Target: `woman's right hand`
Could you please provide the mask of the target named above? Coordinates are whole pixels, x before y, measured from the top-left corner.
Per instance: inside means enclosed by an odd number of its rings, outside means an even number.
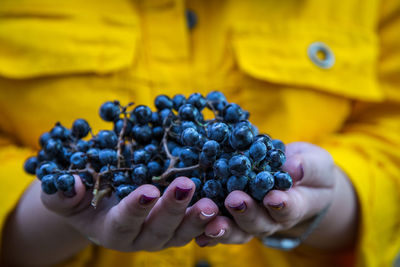
[[[168,187],[161,197],[158,189],[152,185],[142,185],[119,202],[114,194],[109,198],[102,199],[96,209],[90,206],[92,192],[87,191],[79,178],[75,175],[75,188],[76,194],[72,197],[66,197],[60,192],[53,195],[48,195],[42,192],[41,197],[43,204],[48,209],[62,216],[74,229],[93,242],[107,248],[126,252],[143,250],[150,251],[156,251],[173,246],[183,246],[204,232],[205,226],[218,214],[218,207],[209,199],[201,199],[192,206],[188,207],[196,186],[190,179],[183,177],[176,178]]]

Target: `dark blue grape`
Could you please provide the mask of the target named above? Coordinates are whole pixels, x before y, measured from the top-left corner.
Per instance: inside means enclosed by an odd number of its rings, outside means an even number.
[[[118,101],[110,102],[112,101],[108,101],[101,105],[99,112],[100,117],[105,121],[107,121],[111,122],[116,120],[119,118],[120,112],[119,102]]]
[[[112,149],[116,147],[118,142],[118,138],[115,132],[113,131],[105,130],[103,130],[99,132],[96,138],[97,141],[101,149],[102,148],[108,148]]]
[[[38,166],[39,162],[37,157],[31,157],[27,159],[24,164],[24,169],[27,173],[32,174],[36,174],[36,169]]]
[[[50,134],[53,139],[58,139],[64,141],[68,139],[71,133],[70,130],[69,130],[63,126],[59,123],[57,123],[56,126],[51,129]]]
[[[55,180],[57,176],[54,174],[46,174],[42,179],[41,187],[44,193],[49,194],[54,194],[58,191],[57,190],[55,183]]]
[[[202,168],[207,168],[213,166],[214,161],[216,160],[216,156],[209,157],[203,152],[201,152],[199,158],[199,163]]]
[[[250,193],[252,197],[259,201],[263,201],[262,200],[267,193],[274,187],[274,177],[270,174],[272,173],[264,171],[259,173],[258,172],[257,176],[249,181],[249,185]]]
[[[213,106],[212,107],[216,110],[223,110],[218,108],[221,108],[218,106],[222,103],[227,103],[227,100],[223,93],[218,91],[211,91],[206,97],[208,104]]]
[[[91,148],[86,152],[87,158],[88,156],[89,161],[99,161],[99,152],[100,150],[96,148]]]
[[[36,170],[36,175],[40,181],[45,175],[46,175],[54,173],[58,171],[58,165],[53,162],[46,162],[42,164]]]
[[[258,141],[262,141],[266,146],[267,150],[268,151],[272,149],[273,149],[273,145],[272,140],[269,136],[265,134],[263,134],[255,136],[254,141],[254,142]]]
[[[156,155],[158,151],[158,147],[156,145],[152,144],[149,144],[145,146],[144,149],[144,150],[152,156],[155,156]]]
[[[196,192],[201,190],[201,187],[202,183],[200,179],[196,177],[191,177],[193,178],[189,178],[194,182],[196,188],[195,192],[196,190]]]
[[[73,166],[71,167],[78,169],[84,169],[86,165],[87,161],[87,158],[85,153],[81,152],[76,152],[70,157],[70,161]]]
[[[104,149],[99,151],[99,160],[101,164],[106,165],[115,165],[117,162],[117,153],[115,150],[109,149]]]
[[[133,185],[119,185],[116,189],[116,194],[117,196],[120,200],[126,197],[127,196],[137,188],[139,186]]]
[[[266,159],[262,160],[257,166],[257,169],[260,171],[266,171],[271,172],[272,170],[271,166],[269,165],[269,161]]]
[[[49,157],[54,158],[61,154],[63,150],[63,145],[60,139],[49,139],[44,148],[44,149],[46,153]]]
[[[244,150],[249,148],[253,141],[254,136],[250,128],[246,127],[248,126],[240,125],[242,126],[235,127],[235,128],[231,134],[229,140],[230,144],[234,149],[239,150]]]
[[[151,154],[149,154],[146,150],[142,149],[139,149],[133,152],[133,161],[135,164],[146,163],[151,159]]]
[[[179,109],[179,115],[182,120],[193,121],[194,121],[198,120],[199,116],[199,112],[197,108],[190,104],[183,104]]]
[[[198,162],[199,158],[199,154],[195,151],[192,149],[188,147],[184,147],[186,148],[182,148],[181,152],[179,157],[184,166],[189,166],[196,165]]]
[[[148,183],[148,171],[146,166],[142,164],[141,164],[134,168],[134,169],[132,172],[132,180],[134,184],[139,185],[140,185]]]
[[[212,140],[214,140],[220,143],[225,141],[229,136],[230,132],[229,127],[227,124],[220,122],[215,122],[217,123],[210,124],[207,128],[207,137]]]
[[[234,155],[229,161],[229,169],[231,173],[235,176],[247,176],[251,169],[251,165],[250,161],[246,156],[242,155]]]
[[[179,157],[182,149],[182,147],[176,146],[176,148],[175,146],[171,152],[171,155],[177,157]]]
[[[42,148],[44,148],[49,139],[51,139],[51,134],[47,132],[46,132],[42,134],[39,139],[39,143]]]
[[[156,140],[161,140],[163,136],[164,132],[164,131],[163,127],[159,126],[157,126],[153,128],[152,129],[151,137]]]
[[[67,191],[71,192],[73,189],[75,182],[73,175],[69,174],[62,174],[55,179],[55,184],[58,190],[60,191],[69,192]]]
[[[286,161],[286,157],[284,153],[280,150],[272,150],[268,152],[267,158],[270,166],[274,169],[280,168],[285,162]]]
[[[181,106],[185,104],[186,104],[186,100],[185,96],[181,94],[178,94],[174,96],[172,100],[173,102],[173,106],[176,111],[178,111]]]
[[[111,171],[116,169],[116,167],[111,165],[112,166],[102,166],[100,170],[99,169],[99,173],[100,173],[102,178],[111,179],[113,176],[113,172]]]
[[[162,121],[161,120],[158,112],[152,112],[151,120],[151,124],[154,126],[158,126],[162,124]]]
[[[230,104],[229,104],[223,109],[222,114],[225,121],[229,123],[235,123],[239,121],[241,119],[243,112],[239,105],[235,104],[236,103],[232,103]]]
[[[169,126],[174,119],[175,119],[175,115],[172,110],[168,109],[164,109],[159,112],[159,114],[160,120],[162,125],[167,126]]]
[[[172,109],[173,107],[173,102],[168,96],[164,95],[160,95],[155,98],[155,105],[157,109],[161,111],[161,110],[166,109]]]
[[[119,136],[122,130],[124,125],[124,120],[122,119],[118,119],[114,124],[114,132]],[[124,132],[124,136],[131,136],[132,132],[133,123],[129,120],[127,120],[126,123],[126,127]]]
[[[152,113],[151,109],[147,106],[143,105],[138,105],[133,111],[133,113],[136,117],[138,123],[142,124],[146,124],[151,121]]]
[[[264,143],[260,141],[259,142],[255,142],[250,146],[249,153],[250,158],[256,163],[258,163],[264,159],[266,157],[267,149]]]
[[[212,179],[205,182],[202,188],[202,196],[214,200],[218,199],[223,191],[223,189],[220,181]]]
[[[274,149],[281,150],[283,152],[285,152],[285,147],[284,143],[280,140],[276,139],[273,139],[272,142]]]
[[[195,123],[192,121],[182,121],[181,125],[180,126],[182,130],[183,131],[188,128],[192,128],[198,131],[199,130]]]
[[[213,169],[215,176],[220,179],[226,179],[231,176],[231,173],[229,169],[229,165],[228,160],[223,158],[219,158],[214,162]]]
[[[72,130],[71,132],[74,137],[78,138],[82,138],[88,135],[89,131],[90,131],[90,127],[87,121],[83,119],[78,119],[74,121],[72,126]]]
[[[131,181],[130,177],[123,172],[118,172],[113,174],[113,179],[112,177],[113,184],[114,186],[118,186],[122,184],[127,184],[131,183]]]
[[[181,141],[183,145],[188,146],[194,147],[195,146],[199,143],[200,139],[200,136],[196,129],[192,128],[188,128],[184,130],[181,135]]]
[[[76,144],[76,149],[81,152],[87,152],[87,151],[90,147],[89,142],[88,142],[84,140],[79,140]]]
[[[88,189],[94,185],[94,183],[93,176],[88,172],[83,172],[78,174],[80,177],[82,181],[86,187]]]
[[[207,103],[206,99],[199,93],[194,93],[190,95],[187,101],[187,102],[195,107],[200,111],[201,111],[206,107]]]
[[[293,182],[291,177],[287,172],[279,171],[274,174],[275,184],[275,188],[279,190],[289,190],[292,186]]]
[[[244,191],[247,185],[248,181],[248,177],[244,176],[238,176],[240,177],[235,176],[231,176],[228,180],[226,186],[229,193],[236,190]]]
[[[51,160],[51,159],[46,153],[44,150],[40,150],[38,153],[37,157],[39,162],[42,162]]]
[[[203,146],[202,147],[202,151],[207,157],[212,158],[210,157],[215,157],[219,154],[220,150],[220,144],[213,140],[208,140],[210,141],[205,142]]]
[[[152,177],[161,175],[162,171],[162,167],[161,164],[156,161],[151,161],[147,164],[148,174],[149,172],[149,177],[152,178]]]
[[[151,142],[152,134],[152,129],[147,125],[135,125],[132,129],[133,136],[137,143],[138,142],[140,144],[147,144]]]

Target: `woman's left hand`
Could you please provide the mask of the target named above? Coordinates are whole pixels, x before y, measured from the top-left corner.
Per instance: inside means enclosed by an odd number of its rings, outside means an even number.
[[[339,246],[345,246],[354,239],[354,234],[349,237],[337,237],[340,231],[352,231],[356,224],[357,206],[356,196],[346,175],[336,167],[331,156],[326,150],[312,144],[301,142],[289,144],[286,149],[287,160],[283,167],[291,176],[293,180],[293,187],[287,191],[272,190],[264,198],[260,205],[254,199],[244,192],[240,191],[232,191],[225,200],[225,206],[232,215],[233,220],[223,216],[218,216],[206,226],[205,233],[195,239],[199,246],[212,246],[219,243],[232,244],[246,243],[254,237],[263,237],[278,233],[300,236],[305,229],[298,227],[300,223],[316,215],[329,205],[331,205],[319,228],[325,228],[324,231],[315,231],[315,236],[309,238],[310,244],[323,248],[329,248]],[[332,238],[327,245],[326,237],[339,239],[332,246]],[[328,220],[335,217],[334,222]],[[337,223],[338,219],[342,221]]]

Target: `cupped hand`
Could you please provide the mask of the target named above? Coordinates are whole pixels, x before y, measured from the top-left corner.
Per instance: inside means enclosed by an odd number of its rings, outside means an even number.
[[[218,212],[218,208],[210,199],[201,199],[189,208],[188,205],[194,193],[195,185],[190,179],[182,177],[177,178],[170,184],[161,197],[158,189],[152,185],[142,185],[119,202],[115,196],[103,199],[96,210],[90,206],[92,194],[86,190],[79,177],[75,176],[75,188],[76,194],[71,198],[65,196],[59,192],[53,196],[42,193],[41,197],[44,205],[50,210],[60,215],[75,229],[94,243],[112,249],[123,251],[137,251],[142,250],[155,251],[174,246],[183,246],[197,236],[204,232],[206,224],[212,220]]]
[[[298,142],[289,144],[286,148],[287,161],[282,168],[291,175],[293,182],[293,187],[287,191],[271,190],[264,198],[261,204],[257,203],[254,199],[244,192],[240,191],[233,191],[226,197],[225,204],[233,219],[220,215],[208,224],[204,233],[195,239],[199,246],[211,246],[220,243],[231,244],[246,243],[254,237],[262,237],[269,236],[275,233],[293,233],[300,235],[296,228],[300,223],[317,214],[334,201],[336,182],[339,175],[345,176],[335,165],[330,154],[320,147],[307,143]]]

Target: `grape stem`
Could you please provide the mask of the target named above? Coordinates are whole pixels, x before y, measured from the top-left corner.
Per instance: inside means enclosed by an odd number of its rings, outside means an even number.
[[[170,130],[171,126],[166,129],[165,130],[162,141],[163,147],[167,157],[170,161],[169,165],[166,171],[160,176],[156,176],[152,178],[152,181],[158,183],[162,185],[166,185],[170,184],[166,181],[169,176],[183,172],[194,170],[200,168],[200,165],[198,164],[192,166],[181,168],[175,168],[175,166],[179,161],[179,157],[176,157],[171,154],[168,147],[167,142],[168,135]]]
[[[100,200],[107,196],[111,193],[111,187],[109,187],[104,189],[103,189],[97,192],[96,195],[94,195],[92,199],[91,204],[94,209],[96,209]]]
[[[123,159],[122,154],[121,156],[121,151],[122,145],[124,142],[123,137],[125,133],[127,126],[127,117],[125,109],[126,109],[125,107],[123,111],[124,117],[123,126],[119,135],[118,139],[117,156],[117,168],[120,168],[121,163],[121,159]]]

